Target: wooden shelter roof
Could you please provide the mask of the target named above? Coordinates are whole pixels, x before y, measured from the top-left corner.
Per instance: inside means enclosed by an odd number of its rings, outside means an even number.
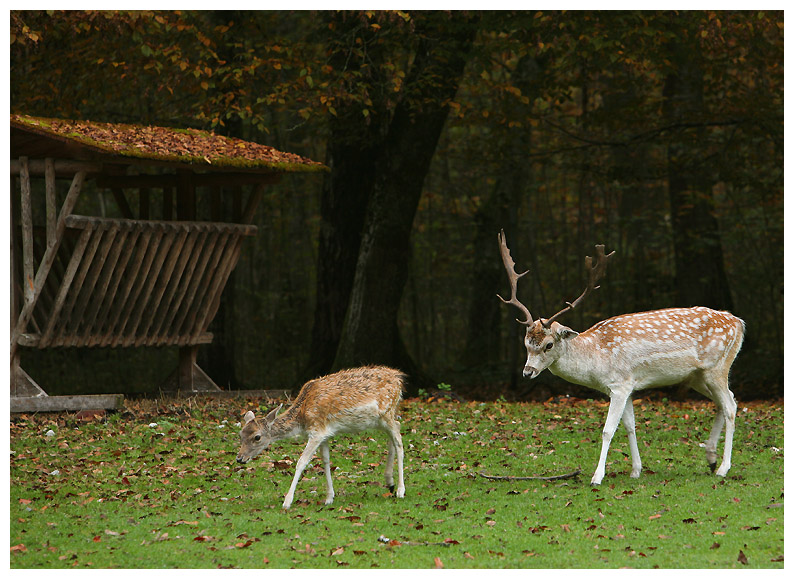
[[[232,171],[262,173],[307,172],[328,171],[328,166],[299,155],[280,151],[269,146],[195,129],[177,129],[163,127],[70,120],[11,114],[11,155],[38,158],[50,157],[123,164],[146,162],[186,169],[208,171]]]

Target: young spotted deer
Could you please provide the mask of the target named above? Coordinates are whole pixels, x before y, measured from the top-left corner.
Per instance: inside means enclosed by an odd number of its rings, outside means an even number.
[[[402,498],[405,492],[403,476],[403,447],[397,415],[406,377],[400,371],[380,366],[370,366],[342,371],[307,382],[301,389],[293,404],[283,414],[278,414],[281,405],[261,419],[257,419],[250,410],[245,414],[243,427],[240,433],[241,449],[237,456],[237,463],[246,463],[266,449],[274,441],[292,437],[308,437],[308,442],[297,463],[295,475],[283,502],[283,509],[290,509],[298,481],[317,450],[321,449],[327,488],[325,504],[331,504],[335,496],[331,476],[328,440],[339,433],[379,429],[388,433],[388,456],[385,471],[386,485],[394,492],[393,470],[395,457],[397,461],[397,481],[396,496]]]
[[[578,305],[589,293],[598,288],[596,284],[605,272],[608,259],[615,253],[604,255],[604,245],[596,245],[596,266],[589,255],[585,261],[589,276],[588,285],[580,297],[549,319],[533,320],[529,310],[516,298],[517,280],[528,272],[517,274],[502,230],[499,236],[501,255],[511,286],[511,298],[502,302],[516,306],[526,319],[516,321],[526,326],[525,345],[528,358],[522,375],[533,379],[545,369],[570,382],[592,388],[609,395],[610,403],[602,438],[601,455],[590,484],[599,485],[604,477],[608,450],[620,419],[627,430],[632,463],[631,477],[638,478],[642,469],[637,445],[632,397],[633,393],[643,389],[684,383],[716,403],[717,414],[705,448],[707,460],[713,473],[716,467],[718,441],[724,426],[725,436],[722,462],[715,474],[725,477],[730,467],[736,408],[734,397],[728,386],[730,368],[742,345],[745,328],[744,322],[732,314],[703,307],[677,308],[622,315],[599,322],[580,334],[555,320]]]

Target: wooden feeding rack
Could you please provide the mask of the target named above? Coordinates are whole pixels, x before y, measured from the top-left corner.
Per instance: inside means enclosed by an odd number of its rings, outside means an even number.
[[[283,173],[327,171],[325,165],[270,147],[201,131],[40,118],[11,114],[11,173],[13,189],[11,219],[11,411],[113,408],[120,404],[120,396],[49,396],[20,365],[20,348],[179,346],[179,364],[170,384],[182,393],[220,390],[195,362],[198,346],[212,342],[208,327],[218,309],[223,289],[238,260],[243,239],[257,232],[252,222],[265,185],[278,182]],[[110,189],[121,218],[81,215],[73,212],[84,184],[93,179],[98,189]],[[221,187],[234,187],[234,222],[221,221]],[[210,220],[197,220],[197,191],[209,191]],[[162,190],[161,219],[151,219],[153,193]],[[135,212],[126,195],[131,190],[139,195]],[[59,179],[71,182],[65,195],[56,187]],[[251,189],[244,200],[243,188]]]

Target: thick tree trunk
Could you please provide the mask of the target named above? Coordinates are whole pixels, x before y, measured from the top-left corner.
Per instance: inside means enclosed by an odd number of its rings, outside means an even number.
[[[473,29],[458,22],[454,33],[440,27],[420,41],[413,67],[406,81],[405,96],[396,109],[378,163],[374,192],[369,204],[350,302],[334,366],[338,368],[373,363],[392,365],[413,374],[412,388],[416,389],[421,382],[417,369],[407,355],[399,334],[397,315],[408,273],[410,258],[410,235],[423,184],[448,112],[448,103],[455,95],[473,37]]]
[[[674,243],[676,303],[680,306],[692,306],[699,305],[728,310],[733,307],[726,275],[718,222],[713,212],[712,186],[713,182],[709,168],[692,144],[703,139],[698,133],[680,131],[681,138],[668,145],[668,184]],[[679,45],[672,49],[679,64],[677,72],[667,77],[664,89],[666,118],[671,125],[703,118],[703,74],[696,57]]]
[[[383,103],[377,102],[367,106],[356,100],[337,103],[337,116],[332,119],[326,161],[331,170],[323,185],[321,201],[321,223],[319,238],[315,311],[308,365],[304,372],[304,381],[330,372],[336,355],[351,294],[361,242],[362,231],[376,176],[376,161],[382,148],[388,117]],[[355,44],[356,39],[372,32],[361,28],[359,19],[344,13],[333,13],[329,17],[333,22],[333,37],[329,44],[335,47],[329,63],[337,69],[356,67],[362,63],[349,57],[350,43]],[[383,56],[377,43],[367,42],[369,46],[368,93],[375,95],[381,92],[378,86],[377,69]],[[365,107],[369,111],[366,117],[362,111]]]

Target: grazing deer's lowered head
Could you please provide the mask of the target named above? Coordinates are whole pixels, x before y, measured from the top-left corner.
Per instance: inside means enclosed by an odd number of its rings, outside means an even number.
[[[246,463],[264,451],[274,441],[297,436],[308,437],[308,442],[296,465],[296,470],[291,486],[284,499],[283,508],[290,509],[298,482],[318,447],[321,451],[325,471],[327,492],[325,504],[331,504],[335,496],[331,476],[328,440],[338,433],[377,429],[385,431],[389,435],[385,475],[386,483],[398,498],[404,497],[405,490],[403,476],[403,447],[397,413],[404,386],[405,376],[399,371],[381,366],[370,366],[342,371],[305,383],[291,407],[279,415],[280,406],[258,420],[251,410],[245,413],[240,434],[241,446],[237,458],[237,463]],[[395,489],[393,472],[395,459],[397,463],[397,485]]]
[[[636,439],[632,394],[641,389],[684,383],[715,402],[718,412],[709,438],[705,446],[708,463],[718,476],[725,476],[731,465],[732,441],[735,423],[736,403],[728,385],[730,368],[741,347],[745,330],[744,322],[732,314],[703,307],[677,308],[622,315],[599,322],[581,334],[555,321],[563,314],[577,307],[590,292],[598,288],[597,282],[605,273],[608,260],[615,253],[605,254],[603,245],[596,245],[596,265],[590,256],[585,259],[590,279],[584,292],[573,302],[548,319],[533,320],[528,308],[517,299],[517,281],[528,272],[517,274],[503,231],[499,235],[500,254],[511,285],[511,299],[502,301],[519,309],[525,318],[516,320],[527,327],[524,343],[528,354],[523,374],[532,379],[546,369],[570,382],[598,390],[610,396],[610,405],[602,436],[601,456],[590,483],[600,484],[604,476],[608,449],[618,423],[622,421],[628,432],[632,463],[631,477],[640,477],[641,465]],[[716,468],[716,446],[724,426],[725,439],[722,463]]]

